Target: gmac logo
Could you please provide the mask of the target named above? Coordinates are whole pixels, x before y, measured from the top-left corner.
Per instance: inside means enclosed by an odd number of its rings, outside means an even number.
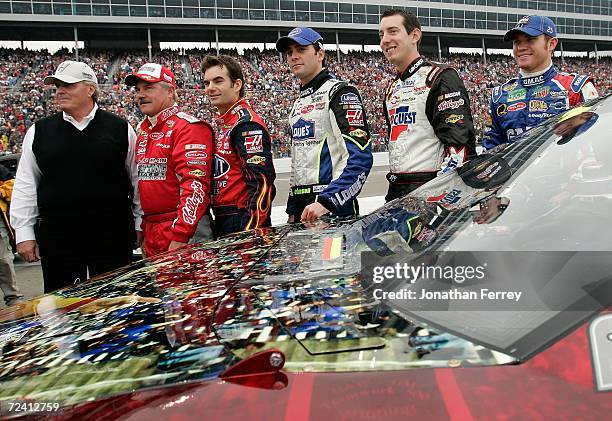
[[[315,140],[315,124],[313,120],[307,120],[301,117],[292,127],[292,137],[294,141],[301,141],[310,139]]]
[[[409,106],[402,106],[390,110],[391,134],[391,141],[396,141],[401,134],[407,130],[409,125],[416,123],[416,111],[409,111]]]

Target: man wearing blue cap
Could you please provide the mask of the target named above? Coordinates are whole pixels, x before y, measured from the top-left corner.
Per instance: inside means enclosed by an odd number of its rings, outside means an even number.
[[[364,107],[357,89],[343,81],[336,80],[323,66],[324,58],[323,40],[320,34],[310,28],[298,27],[277,41],[276,48],[285,56],[292,73],[300,79],[300,96],[295,102],[289,116],[292,135],[292,171],[290,181],[290,190],[287,205],[288,222],[307,222],[315,220],[326,214],[337,216],[352,216],[358,214],[357,198],[368,175],[373,161],[371,150],[370,135]]]
[[[505,34],[504,41],[513,41],[513,55],[520,69],[519,77],[511,79],[505,83],[494,88],[492,92],[489,112],[490,116],[483,138],[483,146],[488,149],[510,141],[550,116],[558,114],[579,103],[593,99],[598,96],[591,77],[585,75],[561,73],[552,65],[552,54],[558,42],[556,28],[552,20],[544,16],[525,16],[519,20],[516,26]]]

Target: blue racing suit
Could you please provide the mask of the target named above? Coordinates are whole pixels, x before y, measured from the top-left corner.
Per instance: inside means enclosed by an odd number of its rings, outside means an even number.
[[[515,138],[549,117],[559,114],[580,103],[597,97],[597,93],[590,77],[585,75],[569,74],[560,72],[551,65],[544,73],[535,76],[514,78],[501,85],[496,86],[492,92],[488,117],[482,143],[486,149],[490,149],[500,144],[510,142]]]
[[[371,150],[370,135],[364,107],[357,89],[343,81],[336,80],[325,69],[309,83],[301,87],[300,97],[295,103],[290,114],[290,122],[292,134],[292,169],[290,181],[290,189],[286,213],[293,216],[297,222],[306,206],[316,201],[328,209],[333,216],[350,216],[358,214],[357,196],[360,192],[372,166],[373,160]]]

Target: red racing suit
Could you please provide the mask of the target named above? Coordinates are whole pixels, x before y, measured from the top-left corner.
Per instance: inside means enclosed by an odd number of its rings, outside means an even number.
[[[271,203],[275,195],[275,172],[272,159],[272,146],[268,130],[262,118],[251,109],[245,99],[241,98],[230,107],[225,114],[218,116],[215,121],[217,133],[215,153],[213,200],[212,206],[215,217],[215,237],[240,231],[270,226]]]
[[[211,236],[208,218],[203,218],[207,213],[210,205],[211,173],[214,134],[210,125],[192,116],[181,112],[176,105],[161,112],[153,122],[148,118],[141,122],[137,130],[136,161],[138,168],[139,189],[142,208],[144,213],[142,226],[144,237],[144,250],[147,257],[167,251],[171,241],[184,242],[197,241]]]

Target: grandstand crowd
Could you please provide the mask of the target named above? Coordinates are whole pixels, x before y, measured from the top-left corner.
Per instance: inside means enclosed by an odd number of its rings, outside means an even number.
[[[43,85],[44,78],[54,72],[56,66],[64,60],[74,59],[74,54],[66,49],[53,54],[43,51],[31,51],[20,49],[0,49],[0,153],[19,153],[26,130],[38,119],[56,112],[53,100],[53,87]],[[236,50],[221,50],[220,53],[231,55],[239,60],[247,79],[247,99],[268,124],[274,147],[275,157],[289,157],[290,138],[287,115],[298,93],[298,83],[276,50],[261,51],[253,48],[239,55]],[[373,139],[373,151],[386,151],[386,127],[382,109],[384,91],[394,74],[394,70],[380,52],[349,52],[338,60],[333,50],[326,55],[326,66],[340,78],[348,81],[358,87],[365,105]],[[133,93],[123,83],[124,77],[148,61],[148,52],[144,50],[122,51],[80,50],[78,59],[90,65],[97,73],[101,94],[98,102],[102,108],[124,117],[134,126],[143,118],[133,99]],[[480,55],[452,54],[443,58],[443,62],[448,63],[458,70],[469,92],[477,136],[481,137],[487,112],[490,90],[495,85],[517,75],[517,70],[512,57],[489,55],[484,65]],[[159,50],[153,54],[153,61],[163,64],[174,71],[179,88],[180,107],[185,111],[207,121],[212,121],[215,112],[203,92],[200,68],[201,59],[208,54],[216,54],[216,50]],[[554,64],[562,71],[592,75],[600,95],[612,92],[612,58],[600,58],[597,65],[594,59],[578,58],[565,58],[564,64],[557,57]]]

